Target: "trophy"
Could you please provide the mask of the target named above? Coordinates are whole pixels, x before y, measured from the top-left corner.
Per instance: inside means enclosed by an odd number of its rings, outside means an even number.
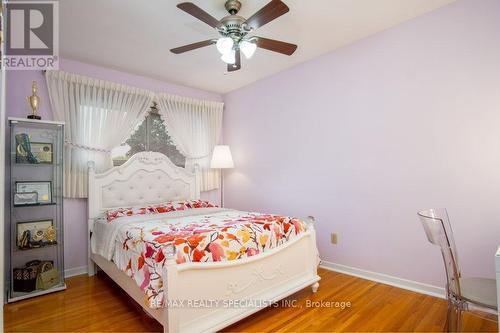
[[[31,96],[27,96],[27,99],[29,104],[32,109],[32,114],[28,115],[27,118],[30,119],[41,120],[41,116],[37,115],[37,112],[39,108],[40,104],[40,98],[37,94],[37,85],[36,81],[32,81],[32,94]]]

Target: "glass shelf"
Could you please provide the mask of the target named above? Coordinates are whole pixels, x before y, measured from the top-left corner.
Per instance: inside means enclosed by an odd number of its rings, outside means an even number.
[[[12,205],[16,208],[27,207],[32,207],[49,206],[55,205],[58,203],[53,202],[51,203],[42,203],[28,204],[16,205]]]
[[[50,289],[45,290],[39,289],[37,289],[31,292],[26,292],[16,291],[11,294],[11,297],[8,298],[8,302],[13,302],[18,301],[29,298],[42,295],[53,292],[58,291],[65,290],[67,285],[63,282],[55,286]]]
[[[16,245],[16,251],[20,251],[24,252],[25,251],[36,250],[43,249],[59,245],[56,243],[53,244],[50,244],[42,246],[29,248],[20,248],[20,247]]]
[[[44,167],[48,167],[52,168],[52,166],[55,164],[40,163],[37,164],[33,163],[15,163],[20,167],[38,168]],[[54,165],[58,166],[58,164],[56,164]]]

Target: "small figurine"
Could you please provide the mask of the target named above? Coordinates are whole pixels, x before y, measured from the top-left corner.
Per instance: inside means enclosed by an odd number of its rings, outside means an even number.
[[[46,238],[49,244],[53,244],[56,243],[56,231],[54,227],[53,226],[49,226],[45,231]]]
[[[27,96],[27,99],[29,104],[32,109],[32,114],[28,115],[27,117],[28,119],[32,119],[41,120],[41,116],[37,115],[37,112],[39,108],[40,104],[40,98],[37,94],[37,85],[36,81],[32,81],[32,94],[31,96]]]

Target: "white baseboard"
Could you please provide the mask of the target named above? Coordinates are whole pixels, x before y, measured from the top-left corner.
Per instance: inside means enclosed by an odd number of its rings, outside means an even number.
[[[377,282],[416,292],[436,297],[445,299],[446,297],[445,289],[440,287],[401,278],[380,273],[365,270],[357,268],[321,260],[320,267],[329,270]]]
[[[87,274],[87,266],[82,266],[78,267],[66,269],[65,268],[64,274],[65,278],[66,278],[78,275]]]

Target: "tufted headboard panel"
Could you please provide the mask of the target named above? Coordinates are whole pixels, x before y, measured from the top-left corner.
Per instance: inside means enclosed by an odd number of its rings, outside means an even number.
[[[173,200],[199,199],[200,193],[199,171],[192,172],[176,166],[164,154],[153,152],[142,152],[134,155],[125,163],[121,166],[113,168],[102,174],[96,174],[93,163],[89,162],[89,219],[96,217],[106,210],[111,208],[141,206]]]

